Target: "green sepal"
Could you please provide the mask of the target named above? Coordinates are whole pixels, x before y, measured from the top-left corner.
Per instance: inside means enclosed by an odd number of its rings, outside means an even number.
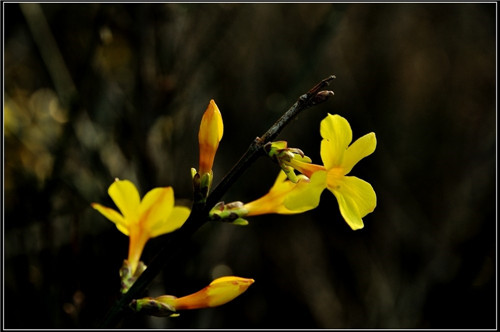
[[[298,180],[294,170],[292,161],[296,161],[306,163],[311,163],[312,161],[309,157],[305,156],[302,150],[295,148],[288,148],[286,141],[279,141],[275,142],[270,142],[265,145],[264,148],[268,155],[270,157],[279,164],[281,168],[285,173],[290,181],[296,184]]]
[[[232,222],[232,224],[241,226],[245,226],[249,224],[249,223],[246,219],[240,218],[238,218]]]
[[[295,154],[293,158],[298,161],[306,163],[310,163],[312,162],[311,158],[308,158],[310,157],[304,155],[302,156],[299,154]]]
[[[194,196],[194,200],[197,202],[205,202],[209,192],[212,182],[213,176],[212,172],[201,174],[197,172],[195,168],[191,168],[191,172],[193,184]]]
[[[146,297],[139,299],[135,299],[130,302],[129,307],[134,311],[143,313],[148,315],[162,317],[170,316],[171,317],[175,317],[179,315],[172,306],[165,303],[159,301],[154,298],[150,297]]]
[[[280,151],[287,148],[287,142],[285,141],[277,141],[275,142],[271,142],[266,144],[265,147],[266,151],[271,158],[278,154]]]
[[[147,267],[142,261],[139,261],[137,268],[133,275],[132,276],[131,270],[132,270],[128,262],[128,260],[124,260],[124,262],[122,266],[119,271],[121,282],[121,293],[126,293],[137,279],[144,271]]]
[[[208,193],[212,183],[212,180],[213,176],[211,171],[210,173],[206,173],[202,175],[201,174],[200,187],[203,193],[204,189],[205,189],[207,193]]]
[[[286,175],[289,180],[294,183],[297,183],[298,180],[293,167],[284,165],[281,165],[282,169]]]
[[[217,203],[209,212],[209,218],[214,221],[233,222],[240,218],[245,216],[248,214],[248,210],[245,208],[243,202],[237,201],[226,204],[222,202]]]

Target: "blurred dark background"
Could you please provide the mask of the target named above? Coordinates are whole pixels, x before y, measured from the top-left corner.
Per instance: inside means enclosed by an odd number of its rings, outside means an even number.
[[[128,314],[119,327],[129,328],[496,328],[496,3],[393,4],[216,4],[151,3],[147,4],[4,4],[4,13],[4,269],[4,323],[6,328],[95,328],[118,296],[118,270],[127,254],[129,239],[90,206],[91,201],[114,206],[106,191],[115,177],[134,181],[143,195],[154,187],[173,185],[178,204],[190,205],[191,194],[190,167],[198,167],[197,134],[201,117],[212,97],[219,106],[226,129],[214,164],[215,184],[231,168],[254,138],[262,134],[300,95],[331,73],[337,76],[330,88],[336,95],[327,102],[304,112],[278,136],[319,162],[319,123],[328,113],[344,115],[352,126],[354,139],[373,131],[379,138],[375,153],[361,162],[350,173],[372,183],[378,196],[378,207],[364,219],[366,228],[353,232],[341,218],[334,195],[325,190],[320,207],[302,215],[253,217],[247,227],[213,223],[204,225],[148,289],[151,296],[166,294],[181,296],[199,290],[219,275],[232,274],[257,280],[245,294],[223,307],[185,312],[177,318],[158,318]],[[251,201],[268,191],[279,169],[270,159],[260,158],[224,197],[224,201]],[[142,258],[148,264],[163,241],[159,237],[148,242]]]

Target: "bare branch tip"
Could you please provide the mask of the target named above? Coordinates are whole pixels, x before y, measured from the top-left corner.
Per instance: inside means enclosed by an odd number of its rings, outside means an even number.
[[[336,79],[336,76],[332,74],[333,75],[331,75],[327,78],[323,80],[326,84],[328,84],[334,79]]]

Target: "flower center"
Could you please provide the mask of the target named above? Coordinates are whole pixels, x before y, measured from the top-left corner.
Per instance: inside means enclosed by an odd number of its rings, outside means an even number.
[[[329,170],[328,169],[327,180],[327,187],[333,190],[340,190],[343,177],[344,177],[344,173],[343,168],[339,167],[335,167]]]

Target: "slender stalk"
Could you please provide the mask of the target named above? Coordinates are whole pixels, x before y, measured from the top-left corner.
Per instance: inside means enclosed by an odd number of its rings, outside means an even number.
[[[146,269],[127,292],[120,297],[109,310],[101,323],[101,327],[106,328],[112,327],[118,324],[126,310],[129,310],[128,305],[132,300],[142,296],[142,295],[152,281],[167,264],[170,259],[187,243],[190,238],[208,219],[208,214],[210,210],[222,197],[225,193],[232,185],[243,173],[262,153],[264,145],[274,139],[289,122],[302,111],[310,107],[326,101],[329,97],[333,95],[333,91],[320,91],[325,87],[336,77],[332,75],[321,81],[305,94],[299,97],[296,103],[290,107],[288,111],[274,124],[269,129],[261,138],[256,138],[251,144],[248,149],[207,198],[206,203],[202,202],[195,202],[192,208],[191,214],[183,226],[178,230],[167,237],[165,244],[151,262]]]

